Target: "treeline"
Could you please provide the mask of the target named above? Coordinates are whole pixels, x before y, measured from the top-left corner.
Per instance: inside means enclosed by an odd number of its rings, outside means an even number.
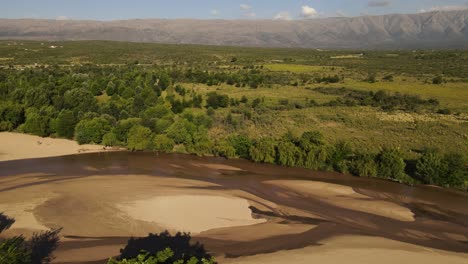
[[[440,104],[437,99],[431,99],[425,100],[416,95],[411,95],[398,93],[392,94],[382,90],[376,92],[370,91],[363,91],[346,88],[335,88],[319,87],[312,90],[329,95],[337,95],[342,97],[325,104],[325,106],[355,106],[357,105],[378,107],[385,111],[391,111],[398,110],[410,112],[415,112],[423,110],[438,111],[440,112],[444,110],[438,108]]]
[[[173,84],[174,80],[167,71],[126,68],[99,68],[87,66],[79,68],[65,69],[51,68],[20,71],[10,71],[6,74],[0,74],[0,131],[10,131],[15,130],[44,137],[50,136],[74,139],[81,144],[92,143],[110,146],[123,146],[134,151],[178,152],[222,156],[228,158],[238,157],[258,162],[272,163],[285,166],[309,168],[315,170],[331,170],[351,173],[359,176],[378,177],[409,183],[414,181],[452,187],[463,187],[467,172],[461,164],[466,164],[462,156],[457,154],[445,156],[438,154],[426,161],[438,160],[437,173],[422,170],[422,165],[413,170],[404,163],[402,153],[393,149],[385,149],[378,153],[361,153],[355,150],[347,143],[328,144],[318,132],[308,132],[297,139],[289,134],[281,138],[265,138],[253,139],[240,135],[232,135],[222,139],[209,136],[209,130],[214,124],[215,109],[236,106],[231,112],[223,120],[224,124],[235,128],[239,117],[254,122],[269,109],[262,107],[264,98],[249,99],[244,96],[239,100],[213,91],[204,96],[184,87]],[[339,95],[358,104],[393,109],[411,110],[423,106],[435,107],[439,103],[434,100],[423,100],[416,97],[396,94],[390,95],[384,92],[364,92],[346,89],[318,88],[318,92]],[[312,100],[307,100],[307,105],[313,106],[318,105]],[[283,101],[280,106],[289,105],[289,101]]]

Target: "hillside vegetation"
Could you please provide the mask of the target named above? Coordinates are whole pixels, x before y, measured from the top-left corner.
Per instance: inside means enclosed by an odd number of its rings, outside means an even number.
[[[409,183],[424,183],[464,189],[467,175],[464,154],[468,152],[468,63],[468,51],[416,51],[412,52],[362,51],[323,51],[303,49],[272,49],[148,44],[96,41],[74,42],[38,42],[4,41],[0,44],[0,131],[17,131],[43,136],[73,138],[81,144],[94,143],[110,146],[125,146],[134,151],[144,150],[215,155],[231,158],[238,157],[255,161],[320,170],[333,170],[358,176],[377,177]]]

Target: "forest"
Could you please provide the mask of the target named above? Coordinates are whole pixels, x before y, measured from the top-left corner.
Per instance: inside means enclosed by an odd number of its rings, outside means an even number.
[[[394,52],[324,51],[289,49],[261,49],[98,42],[83,42],[80,46],[73,42],[55,43],[62,48],[50,49],[50,43],[0,41],[0,115],[0,131],[13,131],[47,137],[74,139],[80,144],[100,144],[110,147],[125,147],[132,151],[172,152],[246,159],[257,162],[347,173],[362,177],[376,177],[408,184],[428,184],[461,189],[467,189],[468,178],[465,154],[468,150],[467,120],[468,98],[467,64],[459,59],[468,53],[459,51]],[[405,64],[401,67],[394,67],[395,56]],[[85,54],[86,46],[94,44],[95,49]],[[345,53],[361,54],[357,57],[347,57]]]

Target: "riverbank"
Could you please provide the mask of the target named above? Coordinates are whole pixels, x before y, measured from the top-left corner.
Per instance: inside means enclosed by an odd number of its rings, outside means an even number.
[[[25,159],[40,158],[52,157],[77,154],[82,153],[91,153],[107,151],[115,151],[116,149],[107,148],[101,145],[79,145],[76,141],[64,139],[48,138],[44,138],[36,136],[18,133],[2,132],[0,135],[0,161],[5,161]]]

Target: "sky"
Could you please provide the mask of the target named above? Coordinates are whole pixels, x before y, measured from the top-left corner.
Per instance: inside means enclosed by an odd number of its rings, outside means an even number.
[[[323,17],[336,17],[341,16],[346,17],[366,15],[376,15],[396,13],[414,13],[441,10],[451,10],[468,9],[468,0],[230,0],[226,1],[206,0],[79,0],[0,0],[0,18],[42,18],[63,20],[70,19],[113,20],[155,18],[235,19],[280,19],[284,20],[301,19],[311,19]]]

